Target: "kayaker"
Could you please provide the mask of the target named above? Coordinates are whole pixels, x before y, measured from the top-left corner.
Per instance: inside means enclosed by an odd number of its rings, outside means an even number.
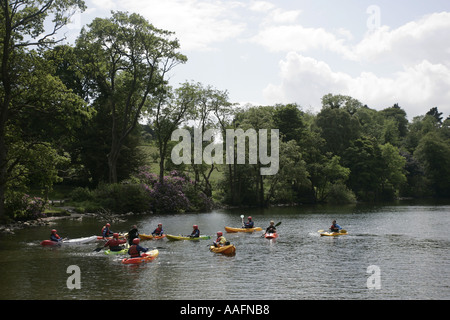
[[[274,223],[273,219],[271,222],[270,220],[270,224],[268,228],[266,228],[266,232],[264,233],[276,233],[276,228],[274,224]]]
[[[198,225],[193,225],[193,230],[191,234],[190,235],[191,238],[195,238],[200,237],[200,231],[198,227]]]
[[[128,251],[128,254],[132,257],[130,258],[135,258],[140,257],[140,253],[143,252],[147,252],[148,250],[148,248],[141,247],[139,244],[140,243],[140,239],[139,238],[135,238],[134,240],[133,238],[133,245],[131,245]]]
[[[126,243],[126,241],[125,239],[121,240],[119,240],[119,235],[118,233],[114,233],[113,235],[113,239],[108,240],[104,245],[104,247],[110,246],[109,247],[111,251],[119,251],[123,249],[123,247],[119,245]]]
[[[336,222],[336,220],[333,220],[330,229],[331,232],[338,232],[342,229]]]
[[[250,216],[249,215],[248,220],[244,225],[244,228],[253,228],[254,226],[254,222],[252,221],[252,217]]]
[[[136,225],[133,225],[131,230],[128,233],[128,241],[129,245],[132,245],[135,238],[139,238],[139,233]]]
[[[57,230],[56,229],[52,229],[51,231],[50,240],[55,242],[59,242],[63,240],[57,233]]]
[[[156,229],[151,233],[152,235],[161,236],[165,233],[164,232],[162,228],[162,223],[159,223],[157,227],[158,228],[154,228]]]
[[[218,232],[217,233],[217,238],[213,243],[213,244],[215,247],[219,247],[225,245],[227,241],[225,237],[224,237],[222,232],[220,231]]]
[[[110,237],[113,233],[110,229],[110,223],[106,223],[105,227],[104,225],[103,227],[101,233],[102,231],[102,234],[103,238],[108,237]]]

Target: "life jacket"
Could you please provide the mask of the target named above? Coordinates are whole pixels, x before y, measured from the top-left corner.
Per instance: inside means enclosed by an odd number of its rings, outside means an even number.
[[[107,230],[105,234],[105,236],[109,236],[110,234],[109,228],[105,226],[103,226],[102,231],[101,229],[102,236],[106,228],[106,230]]]
[[[137,245],[131,245],[128,251],[129,255],[130,253],[131,258],[133,258],[140,257],[140,253],[137,249]]]
[[[52,241],[56,241],[52,239],[55,239],[53,238],[60,239],[61,238],[58,234],[54,233],[56,234],[52,234],[51,233],[50,238]]]
[[[226,243],[226,239],[222,236],[221,236],[217,238],[215,242],[216,242],[216,243],[221,245]]]

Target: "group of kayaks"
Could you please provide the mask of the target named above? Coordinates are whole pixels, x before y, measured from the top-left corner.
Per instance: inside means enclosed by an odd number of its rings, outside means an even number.
[[[84,237],[72,239],[64,239],[60,241],[43,240],[40,244],[43,246],[58,246],[64,244],[82,244],[107,240],[113,237],[95,236]],[[165,234],[159,236],[155,235],[139,234],[140,240],[158,240],[166,238],[170,241],[182,241],[186,240],[190,241],[203,240],[207,240],[211,239],[211,236],[205,235],[199,237]],[[152,261],[159,255],[159,251],[156,249],[143,253],[140,257],[132,258],[125,258],[120,261],[124,264],[140,264]],[[236,247],[228,242],[224,245],[211,245],[209,248],[211,252],[227,255],[234,255],[236,251]],[[225,231],[228,233],[236,233],[240,232],[245,233],[250,233],[264,230],[260,227],[247,228],[231,227],[225,227]],[[319,230],[320,236],[325,236],[334,237],[348,234],[346,230],[342,229],[337,232]],[[120,251],[112,251],[109,249],[104,250],[104,253],[108,255],[116,255],[127,254],[130,247],[128,243]],[[267,239],[274,239],[278,238],[278,233],[270,233],[266,232],[262,235]]]

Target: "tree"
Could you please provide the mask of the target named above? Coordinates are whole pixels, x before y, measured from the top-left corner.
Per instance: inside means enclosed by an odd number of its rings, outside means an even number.
[[[180,125],[183,121],[189,118],[193,114],[196,102],[199,96],[198,91],[196,86],[186,82],[178,88],[174,90],[170,87],[167,87],[159,91],[159,95],[154,98],[153,105],[153,109],[151,115],[153,119],[153,125],[155,134],[157,141],[160,156],[159,165],[159,175],[160,183],[164,185],[164,180],[165,162],[169,151],[168,146],[172,138],[172,134]]]
[[[348,181],[349,187],[355,192],[359,199],[366,200],[375,200],[379,197],[381,182],[382,181],[383,161],[380,147],[377,141],[373,138],[362,137],[350,143],[352,144],[345,152],[343,157],[344,165],[350,169],[350,175]]]
[[[20,66],[28,53],[27,49],[32,46],[44,47],[62,40],[53,38],[61,28],[67,24],[75,9],[84,10],[85,6],[83,0],[18,0],[14,1],[2,0],[0,4],[0,57],[1,61],[0,72],[1,89],[0,94],[0,220],[5,216],[5,198],[7,183],[14,166],[18,162],[9,160],[9,151],[11,147],[7,138],[8,132],[8,126],[11,120],[11,111],[14,107],[18,113],[23,108],[30,108],[28,104],[16,104],[16,100],[20,95],[20,91],[24,89],[21,83],[34,69],[25,69]],[[44,22],[49,15],[53,17],[49,31],[47,31]]]
[[[174,33],[156,28],[137,13],[113,12],[111,18],[97,18],[90,24],[88,29],[83,29],[77,41],[77,48],[82,53],[86,68],[95,87],[93,98],[109,111],[111,123],[111,145],[108,155],[109,179],[110,183],[117,183],[117,164],[124,141],[136,126],[141,116],[151,108],[151,101],[167,84],[165,77],[170,70],[177,65],[186,61],[186,57],[177,52],[179,45],[178,40],[172,38]]]
[[[425,114],[428,115],[429,115],[435,118],[436,121],[438,125],[442,124],[442,119],[443,119],[442,115],[443,113],[438,111],[438,109],[437,107],[433,107]]]
[[[273,118],[274,123],[274,127],[279,129],[282,140],[286,142],[291,140],[295,140],[298,143],[301,139],[305,129],[305,125],[303,122],[302,113],[299,108],[296,104],[289,104],[287,105],[278,105],[276,106]]]
[[[388,143],[380,146],[381,150],[381,156],[383,160],[384,164],[382,168],[381,178],[382,176],[381,184],[382,192],[384,198],[391,199],[398,195],[399,189],[407,182],[405,171],[406,159],[399,152],[398,148]]]
[[[321,112],[317,115],[316,122],[321,131],[321,135],[325,141],[325,152],[331,152],[335,155],[342,156],[344,151],[348,148],[353,140],[359,138],[361,130],[360,124],[358,118],[352,115],[344,109],[336,108],[322,108]]]
[[[421,139],[413,155],[422,163],[426,175],[430,181],[431,187],[435,195],[441,197],[450,197],[450,143],[448,140],[444,140],[437,132],[430,132]]]

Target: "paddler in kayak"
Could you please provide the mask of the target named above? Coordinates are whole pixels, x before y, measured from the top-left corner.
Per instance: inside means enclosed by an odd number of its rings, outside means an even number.
[[[245,224],[244,222],[244,228],[253,228],[254,226],[254,222],[252,221],[252,217],[250,216],[249,215],[248,220]]]
[[[113,235],[113,239],[108,240],[104,245],[104,247],[110,246],[109,247],[109,249],[112,251],[119,251],[125,248],[119,245],[127,243],[125,239],[121,240],[119,240],[119,235],[118,233],[114,233]]]
[[[198,227],[198,225],[193,225],[193,230],[191,234],[190,235],[191,238],[195,238],[200,237],[200,231]]]
[[[51,231],[50,240],[56,242],[60,242],[64,239],[62,238],[57,234],[57,230],[56,229],[52,229]]]
[[[274,223],[273,219],[271,222],[270,220],[270,224],[268,228],[266,228],[266,233],[265,231],[266,235],[268,233],[276,233],[276,228],[274,224]]]
[[[218,231],[217,234],[217,238],[213,243],[214,246],[216,247],[220,247],[226,244],[227,242],[226,238],[224,237],[222,232],[220,231]]]
[[[165,233],[164,232],[162,228],[162,223],[159,223],[157,227],[151,234],[154,236],[156,235],[157,236],[161,236]]]
[[[333,219],[332,224],[330,228],[330,232],[335,232],[339,233],[339,231],[343,228],[339,226],[336,222],[336,220],[334,220]]]
[[[133,245],[131,245],[128,251],[128,255],[129,254],[131,258],[135,258],[140,257],[140,253],[143,252],[147,252],[148,250],[148,248],[141,247],[139,244],[140,243],[140,239],[139,238],[135,238],[134,240],[133,238]]]
[[[135,238],[139,238],[139,233],[136,225],[133,225],[131,230],[128,233],[128,241],[129,245],[132,245]]]
[[[108,237],[110,237],[113,233],[110,229],[110,223],[106,223],[105,227],[104,225],[101,231],[102,233],[103,238]]]

